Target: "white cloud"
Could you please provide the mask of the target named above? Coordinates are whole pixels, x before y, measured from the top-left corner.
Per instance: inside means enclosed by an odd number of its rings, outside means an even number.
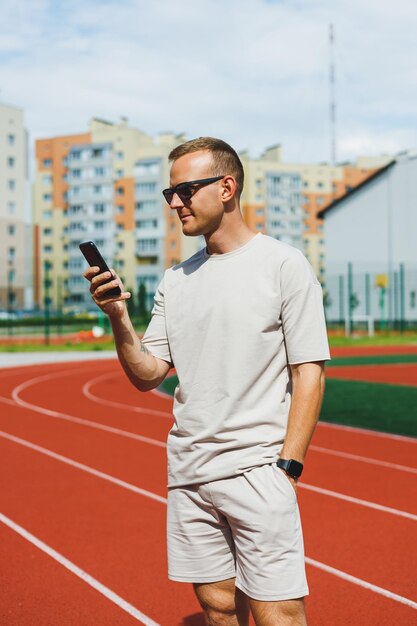
[[[329,154],[328,87],[328,22],[335,23],[339,148],[340,159],[354,157],[362,148],[371,153],[416,147],[416,127],[417,71],[413,60],[416,55],[417,6],[411,1],[368,0],[364,6],[359,0],[279,2],[260,0],[183,0],[180,4],[165,0],[98,1],[74,0],[70,3],[51,3],[41,0],[5,0],[0,29],[0,51],[1,99],[23,107],[32,137],[85,131],[92,115],[115,119],[126,114],[132,123],[152,134],[167,128],[190,135],[211,134],[223,137],[239,149],[248,147],[254,154],[272,143],[281,142],[287,160],[325,160]]]

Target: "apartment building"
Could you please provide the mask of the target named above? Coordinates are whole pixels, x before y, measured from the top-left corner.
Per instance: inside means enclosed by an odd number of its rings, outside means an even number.
[[[31,255],[31,230],[29,204],[29,198],[27,133],[24,127],[24,115],[22,109],[0,102],[0,311],[13,311],[17,309],[28,308],[32,307],[32,276],[30,259]]]
[[[321,281],[325,281],[325,239],[323,229],[323,220],[318,217],[318,213],[337,198],[354,188],[369,176],[379,167],[388,161],[390,157],[361,158],[354,164],[344,164],[340,165],[287,163],[282,160],[281,145],[275,145],[268,148],[258,159],[251,159],[246,152],[240,154],[245,170],[245,188],[242,198],[242,210],[245,220],[253,230],[263,232],[297,247],[303,250]]]
[[[152,305],[152,297],[165,268],[188,256],[188,247],[184,242],[179,221],[164,201],[161,190],[169,181],[168,153],[177,145],[185,140],[184,136],[171,133],[162,133],[155,139],[130,126],[125,118],[116,123],[94,118],[86,134],[39,140],[36,145],[37,160],[34,199],[34,211],[36,251],[35,264],[36,286],[36,302],[40,308],[47,302],[54,308],[72,310],[93,308],[82,274],[86,266],[78,247],[81,241],[91,239],[95,241],[110,266],[114,267],[121,277],[126,288],[138,293],[140,284],[144,284],[148,295],[148,306]]]

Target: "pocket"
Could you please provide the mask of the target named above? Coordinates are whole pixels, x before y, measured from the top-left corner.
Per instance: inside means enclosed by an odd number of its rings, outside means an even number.
[[[278,467],[277,467],[276,463],[272,463],[272,469],[275,475],[277,475],[282,484],[285,488],[286,492],[290,494],[293,500],[297,500],[297,494],[290,480],[284,471]]]

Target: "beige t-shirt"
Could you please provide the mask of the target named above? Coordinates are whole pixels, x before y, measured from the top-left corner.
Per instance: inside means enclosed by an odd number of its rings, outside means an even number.
[[[174,424],[168,436],[168,486],[172,487],[226,478],[274,461],[278,458],[286,432],[291,397],[290,364],[330,359],[323,308],[322,289],[309,263],[299,250],[265,235],[258,234],[242,247],[226,254],[210,255],[203,249],[186,261],[167,270],[156,292],[152,318],[144,337],[144,342],[153,355],[174,365],[179,379],[174,398]]]

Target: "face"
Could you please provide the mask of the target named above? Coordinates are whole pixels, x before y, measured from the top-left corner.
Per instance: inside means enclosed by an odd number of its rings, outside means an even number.
[[[224,212],[224,206],[222,200],[222,179],[207,185],[195,186],[193,196],[187,200],[183,200],[175,193],[170,204],[171,209],[175,209],[182,224],[183,233],[190,236],[207,235],[215,231],[220,225]],[[170,187],[174,187],[180,183],[213,177],[212,166],[212,154],[208,151],[200,151],[185,155],[176,160],[171,167],[170,178]]]

